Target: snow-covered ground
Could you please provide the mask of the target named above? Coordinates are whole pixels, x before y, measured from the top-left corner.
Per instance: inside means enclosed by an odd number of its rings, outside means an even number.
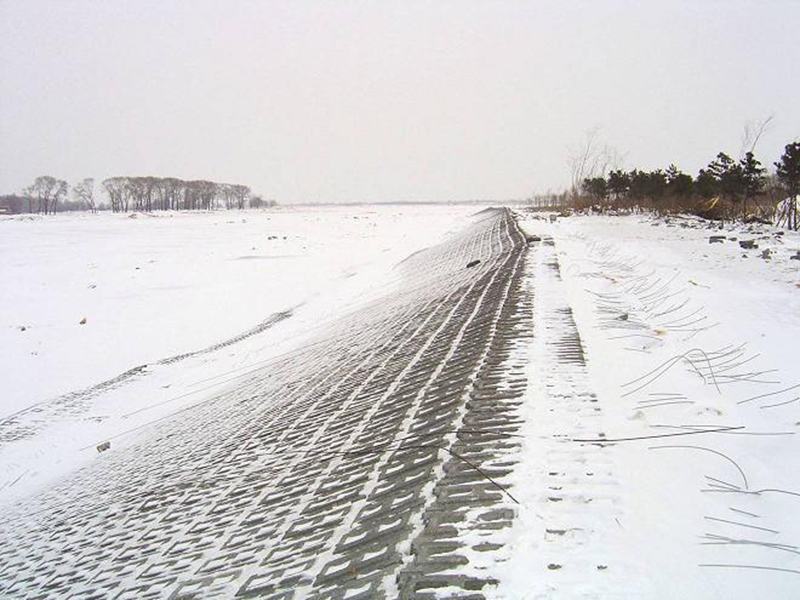
[[[13,359],[0,362],[0,377],[5,384],[0,417],[32,404],[112,377],[129,368],[157,359],[203,348],[253,327],[271,313],[303,305],[325,294],[325,301],[312,307],[320,316],[332,302],[329,293],[358,287],[358,294],[387,283],[384,274],[392,264],[464,225],[458,219],[478,209],[439,207],[341,207],[285,208],[267,211],[114,215],[63,214],[53,218],[21,217],[0,220],[0,353]],[[348,278],[361,279],[354,286]]]
[[[507,538],[507,561],[500,566],[497,598],[800,598],[800,342],[800,261],[791,259],[800,250],[800,235],[767,229],[731,226],[719,231],[693,219],[656,219],[641,217],[571,217],[552,223],[530,214],[522,225],[529,233],[551,238],[554,246],[539,253],[538,264],[529,267],[535,298],[535,341],[529,350],[530,386],[527,394],[522,462],[510,482],[523,505]],[[548,311],[569,309],[582,343],[585,365],[555,365],[549,341],[558,341],[558,326],[546,322]],[[760,247],[743,251],[737,241],[754,239]],[[725,235],[725,241],[710,243],[710,235]]]
[[[396,551],[405,565],[442,563],[443,578],[423,590],[437,598],[463,591],[464,576],[486,597],[538,599],[587,598],[800,598],[800,259],[800,235],[761,226],[714,227],[694,218],[578,216],[551,221],[539,213],[517,213],[529,244],[517,230],[498,228],[507,216],[501,211],[472,218],[478,207],[383,206],[285,209],[261,212],[144,216],[89,215],[0,221],[1,328],[3,416],[19,412],[0,427],[0,506],[32,494],[93,461],[84,478],[127,455],[118,449],[141,442],[141,466],[159,463],[146,449],[174,447],[162,419],[213,398],[255,373],[249,384],[269,378],[264,367],[296,350],[300,358],[340,337],[388,359],[365,376],[380,389],[365,394],[362,418],[358,384],[336,411],[320,403],[320,421],[291,420],[288,444],[303,451],[270,458],[265,443],[249,444],[238,462],[258,468],[274,460],[275,481],[287,474],[275,464],[302,466],[318,435],[332,443],[344,434],[353,444],[391,422],[377,413],[410,403],[401,421],[403,435],[444,427],[450,443],[491,471],[510,494],[459,505],[457,499],[477,490],[435,450],[436,470],[416,472],[386,449],[387,471],[431,477],[411,506],[413,531],[363,561]],[[461,420],[438,422],[438,406],[419,409],[421,402],[453,404],[449,383],[436,386],[438,397],[417,394],[438,377],[458,377],[461,361],[477,360],[469,377],[477,389],[465,392],[459,410],[484,414],[479,400],[505,398],[482,423],[497,430],[459,431]],[[368,330],[383,303],[410,311],[391,315],[427,337],[383,338],[371,349],[368,332],[352,326],[326,327],[348,312]],[[350,535],[381,475],[366,457],[353,452],[373,473],[365,489],[340,503],[351,517],[333,530],[336,536]],[[395,267],[407,257],[448,237],[459,242],[419,256],[420,281]],[[476,285],[475,309],[460,312],[435,294],[451,285],[464,299]],[[430,348],[443,355],[425,383],[409,374]],[[438,309],[402,303],[430,285],[425,301],[448,308],[447,319],[427,330]],[[435,343],[451,317],[463,320],[452,343]],[[200,455],[204,447],[191,427],[175,435]],[[472,320],[488,330],[479,358],[464,338],[482,331]],[[382,589],[386,597],[396,596],[398,581],[390,565]],[[305,504],[290,500],[297,517],[283,523],[287,531],[299,523]],[[369,596],[376,587],[357,585],[355,568],[349,593]],[[392,379],[381,379],[381,369],[410,360]],[[496,455],[479,447],[499,437],[505,444]],[[333,535],[329,548],[314,563],[335,562]],[[485,297],[495,303],[496,317],[478,310]],[[245,413],[232,392],[221,405]],[[136,496],[122,489],[124,506],[138,507]],[[485,230],[465,227],[481,219],[495,223]],[[464,267],[475,255],[485,258],[477,269]],[[96,445],[110,440],[112,452],[97,453]],[[324,527],[313,511],[306,526]],[[504,294],[487,292],[496,278]],[[333,403],[336,384],[321,398]],[[403,348],[407,341],[421,345],[413,353]],[[451,513],[437,526],[436,511]],[[367,506],[364,531],[374,519]],[[158,420],[163,430],[147,439]],[[282,401],[264,393],[259,402]],[[318,487],[302,497],[310,504]],[[258,496],[241,500],[258,507]]]
[[[0,435],[0,504],[21,498],[93,459],[94,446],[196,402],[231,385],[236,377],[310,341],[331,321],[378,296],[389,294],[396,281],[394,266],[408,256],[459,231],[479,207],[425,205],[283,207],[266,211],[133,214],[62,214],[55,217],[3,217],[0,221],[0,294],[0,419],[15,422]],[[115,445],[134,438],[128,433]]]

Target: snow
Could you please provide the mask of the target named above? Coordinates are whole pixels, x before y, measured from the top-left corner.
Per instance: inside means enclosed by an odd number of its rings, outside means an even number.
[[[288,207],[265,211],[137,214],[62,214],[55,217],[3,217],[0,222],[0,356],[0,379],[3,383],[0,419],[14,419],[15,429],[36,432],[17,440],[0,439],[0,505],[26,496],[94,459],[100,442],[131,443],[147,424],[212,396],[272,360],[309,343],[330,323],[376,297],[390,292],[398,279],[394,266],[406,257],[460,230],[479,206],[377,205]],[[222,347],[214,346],[249,331],[281,311],[291,311],[259,333]],[[122,373],[144,364],[144,369],[115,381]],[[200,350],[200,354],[175,361],[163,360]],[[94,385],[112,381],[98,390]]]
[[[508,360],[527,363],[527,387],[520,411],[522,440],[513,473],[501,481],[519,502],[511,527],[491,532],[491,541],[504,543],[497,551],[479,552],[487,531],[468,532],[461,551],[469,561],[453,574],[498,579],[480,592],[490,598],[780,598],[800,597],[800,375],[797,360],[800,296],[800,234],[759,225],[712,226],[695,218],[580,216],[550,220],[540,213],[519,213],[526,233],[542,237],[525,256],[524,290],[533,298],[532,337],[521,340]],[[406,257],[461,230],[479,208],[444,206],[366,206],[362,207],[298,207],[267,211],[122,216],[109,214],[0,219],[0,333],[2,394],[0,417],[20,412],[0,436],[0,506],[31,495],[101,456],[95,446],[109,440],[113,449],[147,437],[149,424],[243,384],[250,373],[291,352],[315,343],[338,319],[398,286],[396,266]],[[336,532],[351,542],[367,535],[353,529],[356,512]],[[378,483],[376,470],[355,507],[363,507]],[[462,588],[445,586],[423,590],[440,598],[458,593]],[[425,526],[420,510],[408,524],[417,533]],[[400,592],[394,579],[381,583],[390,596]],[[404,560],[412,558],[410,541],[397,547]],[[349,597],[371,591],[366,585],[349,589]],[[361,558],[378,559],[385,551],[375,549]],[[414,424],[409,416],[400,427],[404,435]],[[331,550],[316,559],[320,566],[333,557]],[[401,518],[380,527],[386,532],[402,523]],[[743,249],[738,242],[752,240],[758,248]]]
[[[560,295],[571,308],[587,359],[585,368],[549,365],[548,331],[541,329],[529,352],[529,384],[521,466],[507,482],[523,506],[507,536],[506,561],[499,564],[496,598],[701,598],[797,597],[800,593],[800,446],[797,435],[800,424],[800,372],[797,367],[797,334],[800,329],[800,262],[791,259],[800,246],[800,236],[794,233],[779,234],[767,227],[730,227],[709,232],[704,223],[689,219],[664,220],[641,217],[572,217],[550,223],[530,217],[522,224],[530,234],[553,236],[562,281],[549,277],[544,264],[531,272],[538,313],[547,311]],[[758,240],[760,248],[743,251],[736,242],[708,243],[710,234]],[[682,436],[604,444],[572,441],[628,438],[678,433]],[[596,405],[574,402],[580,390],[596,394]],[[698,429],[741,428],[717,433],[697,433]],[[770,259],[761,259],[764,248],[771,248]],[[541,324],[545,314],[536,314],[533,322]]]
[[[360,594],[365,593],[370,590],[371,584],[369,583],[363,586],[355,588],[352,588],[344,592],[344,598],[351,598]]]
[[[13,355],[15,360],[2,362],[0,373],[6,387],[0,415],[20,410],[34,403],[110,378],[129,368],[156,359],[203,348],[252,327],[269,314],[306,303],[323,293],[347,294],[366,285],[373,295],[384,281],[373,278],[407,255],[438,240],[445,232],[458,230],[459,221],[474,208],[405,207],[289,208],[270,211],[112,215],[63,214],[52,218],[19,218],[0,220],[0,278],[4,283],[0,298],[0,347],[4,356]],[[359,275],[359,283],[346,282]]]

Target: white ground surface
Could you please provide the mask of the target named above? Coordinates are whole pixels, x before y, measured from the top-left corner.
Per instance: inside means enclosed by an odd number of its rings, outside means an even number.
[[[800,262],[789,257],[800,249],[798,234],[775,235],[771,229],[710,231],[693,220],[662,221],[641,217],[573,217],[552,223],[530,216],[522,224],[530,234],[551,236],[556,245],[539,248],[528,268],[527,285],[534,297],[534,341],[525,348],[530,366],[521,461],[508,482],[519,502],[513,527],[505,531],[505,562],[486,566],[501,582],[488,594],[498,598],[712,598],[800,598]],[[147,433],[146,424],[206,398],[235,381],[235,377],[313,339],[320,326],[393,286],[392,267],[406,256],[458,230],[478,208],[384,206],[126,218],[112,215],[0,221],[0,338],[1,416],[113,377],[131,367],[211,345],[253,327],[273,312],[294,308],[293,316],[241,342],[169,365],[150,365],[142,374],[89,399],[90,408],[78,418],[58,417],[32,437],[0,447],[0,505],[31,493],[97,457],[96,443],[126,444]],[[566,366],[553,359],[553,344],[563,332],[546,319],[569,307],[583,346],[587,364]],[[758,239],[759,249],[741,250],[739,239]],[[710,234],[738,238],[710,245]],[[472,557],[470,569],[481,569],[480,557]],[[611,444],[600,440],[636,438]]]
[[[149,364],[145,372],[86,400],[91,406],[78,417],[63,414],[53,419],[35,436],[0,448],[0,504],[16,500],[65,475],[96,456],[95,444],[112,438],[114,444],[130,442],[137,432],[115,437],[198,401],[234,382],[235,376],[310,341],[328,322],[391,290],[395,282],[394,266],[403,259],[459,230],[480,207],[386,205],[355,207],[287,207],[266,211],[117,215],[61,214],[54,218],[18,217],[0,219],[0,383],[0,418],[114,378],[133,367]],[[154,365],[158,360],[203,349],[250,330],[272,314],[291,309],[293,315],[260,334],[219,350],[169,365]],[[38,426],[36,414],[26,413],[19,418]]]
[[[800,598],[800,342],[800,261],[789,259],[800,247],[798,234],[776,235],[767,228],[751,233],[736,227],[712,232],[692,221],[637,218],[573,217],[552,224],[532,218],[525,221],[526,231],[553,236],[561,274],[560,282],[533,267],[536,313],[543,313],[561,294],[570,306],[587,355],[587,368],[562,371],[553,377],[544,345],[550,335],[539,314],[533,320],[539,337],[530,350],[530,381],[522,468],[514,473],[514,492],[523,505],[508,538],[508,559],[500,569],[496,598]],[[592,413],[568,404],[563,397],[575,395],[577,383],[598,396]],[[691,435],[605,444],[577,443],[571,440],[638,437],[676,433]],[[726,433],[691,433],[694,428],[741,427]],[[758,238],[759,248],[743,252],[737,240]],[[739,239],[710,245],[712,233]],[[769,261],[760,257],[765,248],[773,249]]]

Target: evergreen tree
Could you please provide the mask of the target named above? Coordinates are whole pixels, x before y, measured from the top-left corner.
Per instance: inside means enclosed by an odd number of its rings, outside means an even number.
[[[659,199],[667,192],[667,178],[665,173],[660,168],[647,174],[647,196],[653,199]]]
[[[765,173],[766,169],[762,167],[760,162],[754,156],[753,152],[747,152],[744,158],[740,160],[739,166],[741,170],[741,181],[743,196],[743,214],[746,214],[748,199],[763,194],[766,182]]]
[[[672,195],[682,197],[686,197],[691,196],[694,190],[694,181],[691,176],[682,172],[672,163],[665,172],[667,191]]]
[[[744,189],[743,172],[741,165],[736,163],[731,157],[724,153],[720,152],[717,156],[715,160],[710,163],[707,170],[715,180],[717,184],[717,189],[719,194],[731,199],[737,199],[742,197]]]
[[[607,184],[605,178],[601,177],[585,178],[582,183],[582,188],[584,192],[599,200],[604,200],[608,194]]]
[[[718,181],[712,173],[704,169],[700,169],[694,185],[696,193],[706,200],[718,195],[719,191]]]
[[[629,184],[628,187],[628,197],[633,200],[637,200],[646,197],[647,182],[646,179],[646,173],[637,169],[633,169],[627,176]]]
[[[652,172],[640,171],[635,169],[629,173],[630,186],[629,187],[629,197],[633,199],[638,199],[647,198],[652,200],[656,200],[663,196],[667,189],[667,179],[665,173],[659,169]]]
[[[784,152],[779,162],[774,163],[776,167],[776,172],[778,179],[788,192],[789,196],[793,198],[800,194],[800,142],[794,142],[785,146]]]
[[[608,176],[607,187],[608,193],[618,199],[624,197],[628,192],[630,185],[630,179],[629,175],[620,169],[621,170],[611,171]]]
[[[784,153],[781,157],[780,161],[775,163],[777,177],[782,186],[788,191],[789,197],[786,217],[786,222],[791,230],[798,230],[798,223],[797,198],[800,193],[800,142],[794,142],[785,146]]]

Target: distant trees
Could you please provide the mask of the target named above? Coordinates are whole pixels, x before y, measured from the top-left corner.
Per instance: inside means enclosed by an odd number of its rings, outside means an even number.
[[[605,178],[601,177],[584,178],[581,188],[584,192],[598,200],[605,200],[608,195],[608,184]]]
[[[117,212],[127,212],[128,208],[128,189],[124,177],[113,177],[103,181],[102,184],[108,197],[112,211]]]
[[[248,208],[248,204],[268,207],[276,205],[275,200],[254,202],[251,188],[245,185],[222,183],[205,180],[195,180],[185,181],[177,178],[144,176],[140,177],[122,176],[111,177],[102,181],[100,187],[108,199],[108,205],[98,202],[95,192],[95,179],[86,177],[73,186],[71,192],[72,201],[67,200],[69,187],[66,181],[46,175],[37,177],[32,184],[22,190],[22,194],[1,196],[0,213],[32,213],[55,214],[61,205],[67,210],[89,210],[93,212],[109,208],[115,212],[170,210],[212,210],[223,207],[228,210]]]
[[[273,207],[277,205],[276,201],[272,199],[268,200],[264,200],[260,195],[255,195],[250,197],[249,202],[249,206],[252,208],[269,208]]]
[[[244,185],[228,184],[218,184],[218,195],[222,200],[226,209],[230,210],[235,208],[240,210],[246,208],[247,202],[250,196],[251,192],[250,188]]]
[[[107,179],[102,182],[110,203],[113,212],[167,210],[212,210],[222,207],[229,209],[245,209],[252,192],[248,186],[237,184],[226,184],[203,180],[186,181],[170,177],[126,177],[120,176]]]
[[[607,176],[595,175],[583,179],[580,188],[584,194],[600,202],[608,198],[614,201],[626,200],[630,204],[643,200],[657,203],[663,198],[680,201],[695,198],[705,199],[722,198],[739,207],[739,212],[744,216],[749,213],[748,202],[765,194],[768,182],[765,169],[752,151],[746,151],[741,159],[737,161],[724,152],[719,152],[706,168],[700,170],[696,178],[679,170],[673,163],[665,171],[658,169],[651,171],[635,169],[627,172],[619,169],[609,171]],[[788,145],[781,163],[777,163],[780,181],[793,181],[794,188],[787,183],[783,186],[794,191],[798,189],[797,174],[799,156],[798,143]],[[756,131],[756,142],[765,124]],[[795,174],[781,177],[782,172]],[[750,147],[754,146],[755,142],[750,141]]]
[[[656,200],[664,195],[666,188],[666,175],[660,169],[650,172],[635,169],[629,173],[629,181],[628,196],[634,198],[644,198],[652,200]]]
[[[608,193],[616,199],[618,200],[624,198],[628,194],[630,187],[630,178],[628,174],[620,169],[611,171],[608,175],[607,186]]]
[[[691,196],[695,190],[695,182],[691,175],[681,172],[674,164],[670,164],[665,173],[666,183],[666,193],[683,198]]]
[[[17,214],[25,212],[29,199],[22,195],[10,194],[12,195],[4,195],[0,196],[0,214]]]
[[[694,189],[699,196],[704,199],[709,199],[714,197],[717,193],[718,186],[716,177],[709,171],[705,169],[700,169],[697,177],[694,183]]]
[[[251,190],[248,186],[242,185],[231,185],[233,196],[236,202],[236,206],[239,210],[243,210],[246,206],[251,195]]]
[[[73,186],[72,192],[75,200],[84,204],[88,210],[94,213],[97,212],[94,195],[94,178],[85,178]]]
[[[788,208],[776,209],[776,204],[791,196],[792,223],[796,222],[796,214],[800,209],[800,142],[794,141],[786,146],[780,160],[774,164],[777,171],[772,175],[756,156],[756,147],[773,124],[774,116],[768,116],[760,120],[746,122],[742,133],[740,152],[736,155],[720,152],[694,176],[681,171],[674,163],[663,169],[648,170],[636,168],[629,170],[619,168],[623,158],[614,148],[602,142],[597,128],[587,131],[581,145],[570,148],[567,158],[571,181],[563,202],[578,208],[636,210],[652,210],[660,212],[693,212],[709,218],[734,218],[763,220],[777,218],[777,211],[784,214]]]
[[[696,185],[700,196],[707,198],[719,196],[740,204],[742,214],[746,215],[748,211],[748,200],[758,197],[764,193],[767,179],[765,175],[766,171],[755,157],[752,151],[747,151],[742,159],[737,162],[725,153],[720,152],[705,170],[700,171]]]
[[[68,189],[68,185],[66,181],[50,176],[38,176],[32,184],[23,190],[23,195],[27,197],[28,201],[28,208],[29,212],[40,212],[44,214],[55,214],[58,209],[58,202],[66,196]]]

